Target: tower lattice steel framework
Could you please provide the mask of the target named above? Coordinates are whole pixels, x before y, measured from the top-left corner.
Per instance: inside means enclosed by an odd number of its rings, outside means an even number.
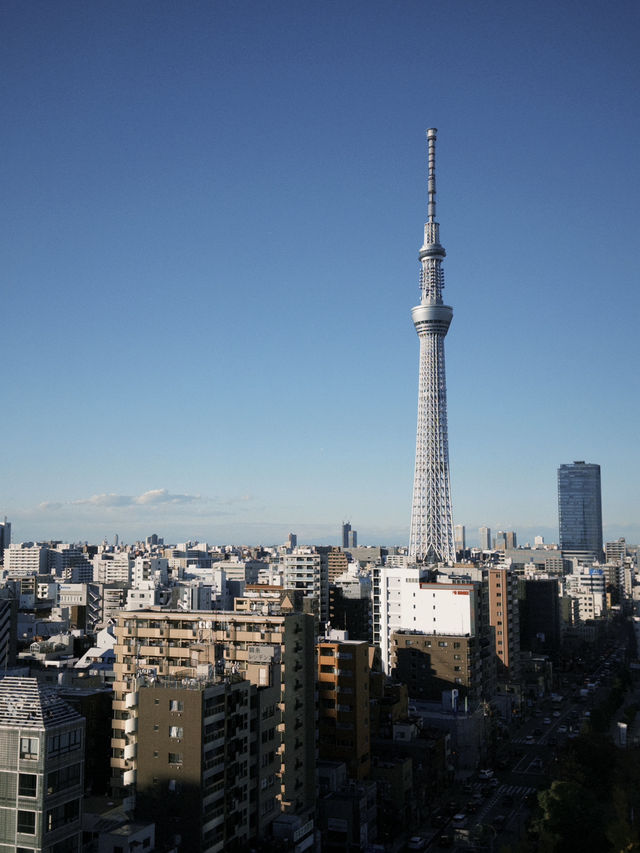
[[[453,314],[452,307],[443,304],[442,293],[444,282],[442,263],[446,253],[439,240],[439,225],[435,220],[435,155],[436,129],[429,129],[427,133],[428,149],[428,220],[424,227],[424,243],[419,252],[421,303],[412,309],[412,318],[420,341],[420,359],[416,451],[409,552],[410,557],[421,563],[453,562],[455,558],[449,468],[444,342]]]

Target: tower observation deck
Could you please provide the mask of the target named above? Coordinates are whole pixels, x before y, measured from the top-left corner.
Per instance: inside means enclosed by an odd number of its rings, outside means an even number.
[[[420,563],[453,562],[455,555],[450,487],[444,342],[453,314],[452,307],[443,304],[442,293],[444,282],[442,263],[446,253],[440,242],[439,225],[436,221],[435,143],[437,131],[432,128],[427,131],[428,153],[428,220],[424,227],[424,242],[419,252],[421,301],[412,310],[412,317],[419,339],[420,351],[417,430],[414,480],[410,532],[409,556]]]

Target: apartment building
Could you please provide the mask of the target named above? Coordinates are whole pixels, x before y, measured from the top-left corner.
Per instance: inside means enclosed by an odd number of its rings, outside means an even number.
[[[141,817],[157,821],[160,837],[166,838],[177,832],[181,836],[180,849],[205,853],[221,853],[225,850],[246,848],[250,838],[263,835],[269,822],[279,813],[275,796],[277,779],[275,728],[276,701],[273,695],[269,704],[261,703],[257,687],[238,675],[230,677],[213,675],[194,679],[148,678],[138,687],[137,812]]]
[[[93,559],[93,581],[109,585],[114,584],[124,584],[128,585],[131,583],[132,569],[134,562],[131,556],[126,552],[111,552],[95,555]]]
[[[487,631],[483,591],[481,582],[454,581],[433,583],[423,582],[423,569],[410,566],[406,568],[392,568],[382,567],[374,571],[373,600],[374,640],[380,647],[384,671],[389,674],[392,668],[392,633],[400,631],[415,631],[430,634],[443,634],[475,636]]]
[[[520,639],[518,588],[518,580],[516,574],[504,567],[488,568],[487,574],[489,621],[495,632],[495,652],[498,663],[498,675],[501,680],[512,680],[517,678],[519,671]]]
[[[31,542],[11,543],[4,550],[4,569],[8,576],[15,577],[34,574],[43,574],[47,572],[48,552],[47,546]]]
[[[283,554],[283,584],[285,588],[303,590],[306,596],[316,599],[319,604],[319,617],[321,622],[328,620],[329,602],[328,564],[322,560],[320,554],[309,550],[298,549],[291,554]]]
[[[343,639],[323,638],[318,643],[318,723],[319,733],[318,748],[321,759],[345,762],[349,778],[361,780],[367,777],[370,769],[370,691],[369,643]]]
[[[299,612],[271,613],[266,602],[259,612],[214,612],[206,614],[164,610],[157,608],[120,614],[116,628],[113,738],[112,783],[114,794],[121,797],[134,797],[137,766],[138,716],[136,695],[139,677],[197,678],[212,671],[225,676],[240,675],[259,688],[274,688],[277,697],[275,722],[267,728],[273,728],[276,739],[278,789],[275,796],[278,810],[298,812],[313,807],[315,799],[315,683],[313,617]]]
[[[444,691],[457,690],[460,702],[466,698],[474,704],[484,698],[490,697],[495,690],[495,667],[490,660],[492,656],[487,642],[483,642],[476,636],[449,634],[425,634],[420,632],[398,631],[392,634],[392,670],[394,677],[407,686],[410,698],[418,700],[440,700]]]

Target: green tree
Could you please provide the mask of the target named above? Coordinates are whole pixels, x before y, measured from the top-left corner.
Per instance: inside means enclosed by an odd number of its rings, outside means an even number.
[[[639,851],[638,834],[633,828],[630,822],[631,808],[628,795],[621,787],[617,786],[612,790],[612,798],[613,814],[609,821],[606,831],[606,836],[610,844],[610,849],[616,853],[625,853],[625,851]]]
[[[594,791],[576,782],[555,780],[547,790],[540,793],[538,799],[541,811],[535,825],[539,838],[539,850],[543,853],[585,853],[585,851],[603,851],[609,849],[604,831],[605,823],[603,809],[601,801]]]

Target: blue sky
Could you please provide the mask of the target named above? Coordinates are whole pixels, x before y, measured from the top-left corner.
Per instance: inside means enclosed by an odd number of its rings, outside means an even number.
[[[636,2],[305,2],[3,2],[0,8],[0,84],[2,88],[1,241],[4,454],[0,509],[14,524],[14,539],[134,539],[156,532],[170,541],[281,542],[291,529],[304,541],[335,542],[340,521],[349,517],[365,543],[404,543],[408,536],[417,404],[418,343],[409,313],[418,300],[418,254],[426,213],[426,127],[437,127],[438,218],[445,249],[445,297],[455,310],[446,346],[454,522],[466,524],[471,541],[479,524],[557,538],[556,468],[580,458],[602,465],[604,535],[639,541],[638,261],[640,8]]]

